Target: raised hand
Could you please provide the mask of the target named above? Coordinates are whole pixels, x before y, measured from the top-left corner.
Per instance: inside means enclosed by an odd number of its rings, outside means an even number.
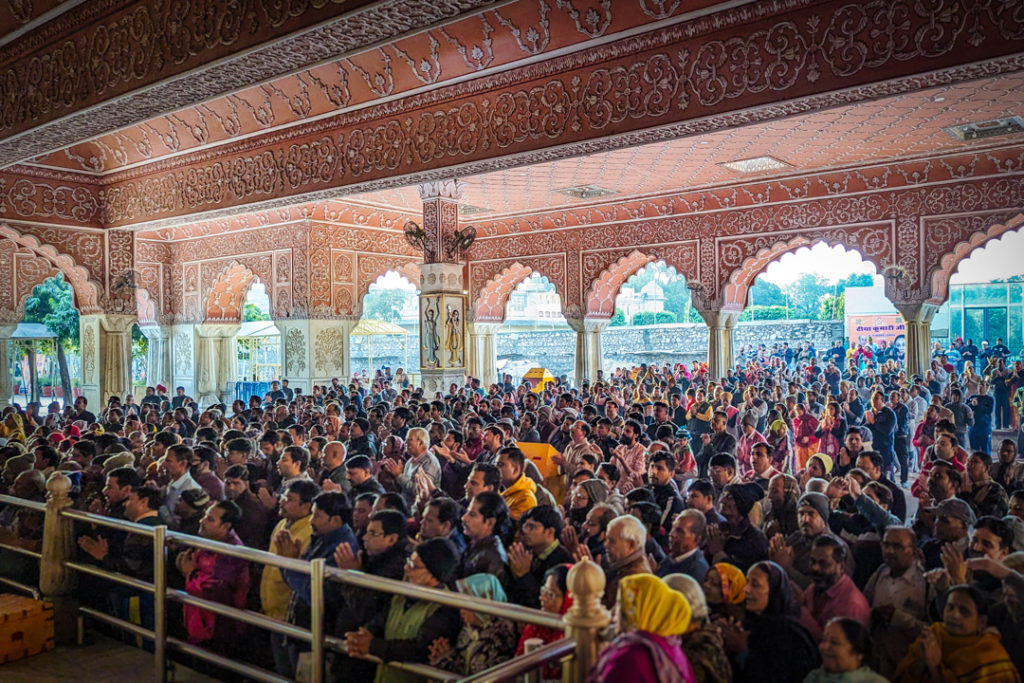
[[[530,572],[533,557],[532,553],[525,548],[521,543],[514,543],[509,548],[507,552],[508,562],[511,573],[518,579]]]
[[[338,568],[346,570],[361,570],[363,561],[363,552],[353,553],[351,546],[347,543],[340,543],[336,548],[334,554],[335,561]]]

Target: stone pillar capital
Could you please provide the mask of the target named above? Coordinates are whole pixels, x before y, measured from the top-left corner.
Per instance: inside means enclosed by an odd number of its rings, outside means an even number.
[[[0,339],[10,339],[17,327],[17,324],[0,324]]]
[[[105,333],[131,333],[132,325],[138,321],[137,316],[126,314],[104,314],[97,317]]]
[[[925,323],[931,323],[940,306],[934,303],[922,302],[906,302],[904,303],[898,303],[894,305],[906,322]]]
[[[456,179],[444,179],[446,180],[434,181],[418,185],[418,189],[421,200],[426,201],[438,199],[444,199],[454,201],[460,201],[463,197],[464,185],[463,181]]]
[[[471,335],[491,335],[495,334],[502,329],[503,325],[499,323],[472,323],[468,323],[468,333]]]
[[[734,328],[742,312],[743,311],[730,309],[703,309],[695,308],[708,327],[714,329],[730,329]]]
[[[234,336],[240,331],[240,324],[236,323],[204,323],[196,328],[197,335],[202,338],[226,338]]]

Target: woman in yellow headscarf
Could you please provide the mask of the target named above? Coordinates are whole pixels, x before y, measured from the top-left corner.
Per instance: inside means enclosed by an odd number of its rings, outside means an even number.
[[[724,616],[742,619],[744,615],[744,601],[746,582],[746,578],[742,571],[734,565],[725,562],[716,564],[709,568],[702,582],[703,587],[709,609],[713,617]]]
[[[0,437],[10,440],[15,440],[24,443],[26,440],[22,418],[13,408],[6,416],[0,426]]]
[[[621,634],[613,640],[603,652],[588,677],[588,682],[628,680],[639,683],[695,683],[695,676],[680,645],[680,636],[688,630],[692,611],[688,601],[681,593],[673,590],[661,579],[650,574],[638,574],[623,578],[619,585],[618,608]]]

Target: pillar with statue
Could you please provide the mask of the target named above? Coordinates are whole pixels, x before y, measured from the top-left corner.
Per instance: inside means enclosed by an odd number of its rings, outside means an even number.
[[[467,369],[467,302],[463,256],[476,237],[472,226],[459,230],[458,205],[462,197],[462,182],[456,179],[420,184],[419,190],[423,205],[423,224],[409,223],[404,230],[408,241],[423,252],[420,293],[420,363],[422,371],[422,385],[427,393],[446,392],[450,384],[463,385]]]

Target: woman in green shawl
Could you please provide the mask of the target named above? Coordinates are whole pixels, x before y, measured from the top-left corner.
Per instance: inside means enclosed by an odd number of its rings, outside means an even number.
[[[439,638],[455,639],[459,631],[460,623],[458,610],[435,603],[394,595],[389,610],[376,616],[370,623],[356,631],[346,633],[346,649],[349,656],[355,657],[376,656],[384,662],[378,666],[374,683],[419,683],[426,680],[418,675],[388,666],[386,662],[402,662],[423,663],[428,660],[432,643]],[[407,561],[404,572],[404,580],[415,585],[446,590],[458,567],[459,555],[453,543],[447,539],[435,538],[420,543]]]
[[[518,634],[514,623],[508,620],[462,609],[460,613],[463,625],[454,647],[447,638],[438,638],[431,646],[430,662],[433,666],[464,675],[471,675],[514,657],[518,640]],[[459,580],[456,586],[461,593],[498,602],[507,602],[507,597],[498,579],[494,575],[478,573]]]

